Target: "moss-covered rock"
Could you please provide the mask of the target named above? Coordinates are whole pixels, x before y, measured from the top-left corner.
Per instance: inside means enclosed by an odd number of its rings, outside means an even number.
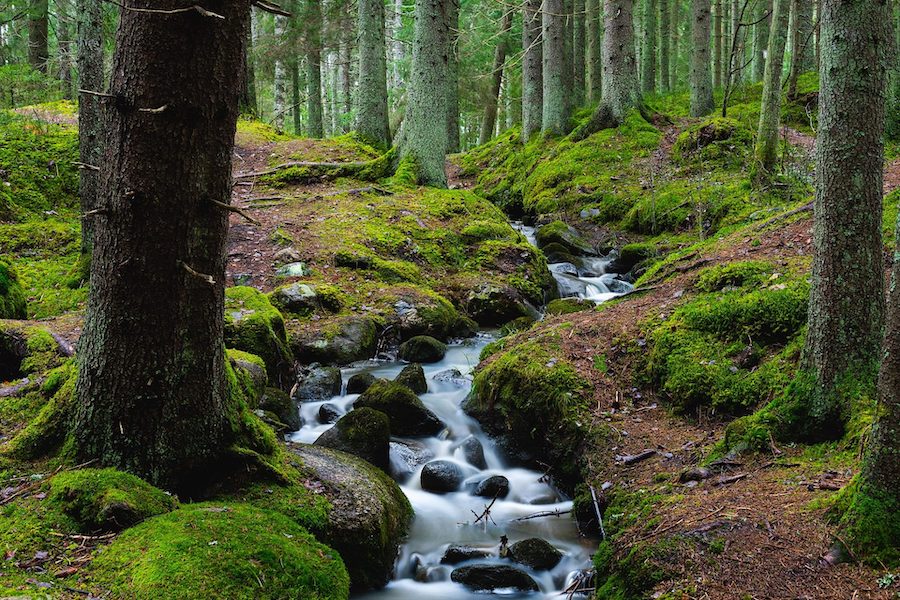
[[[407,365],[403,368],[394,381],[409,388],[416,394],[423,394],[427,392],[427,382],[425,377],[424,370],[419,362]]]
[[[542,248],[551,244],[556,244],[564,248],[574,255],[595,255],[596,251],[573,227],[561,221],[557,220],[550,223],[539,228],[536,233],[536,238],[538,245]]]
[[[406,386],[393,382],[378,380],[361,395],[354,405],[357,409],[367,407],[385,413],[390,419],[390,429],[393,435],[409,437],[421,437],[435,435],[444,429],[445,425],[433,412],[429,410],[415,394]]]
[[[291,431],[298,431],[302,426],[302,422],[297,405],[291,398],[289,394],[278,388],[267,387],[259,401],[259,409],[272,414]]]
[[[628,244],[621,248],[617,257],[608,265],[608,271],[614,273],[629,273],[637,266],[647,260],[657,255],[657,249],[655,244],[649,243],[635,243]]]
[[[13,380],[23,377],[40,374],[60,366],[66,358],[66,352],[49,331],[40,327],[32,326],[23,326],[18,323],[6,322],[0,324],[0,380],[7,381]]]
[[[24,319],[27,315],[27,304],[24,291],[12,266],[4,261],[0,260],[0,319]]]
[[[546,307],[547,314],[552,315],[564,315],[593,309],[597,306],[594,302],[587,300],[575,298],[563,298],[552,300]]]
[[[349,579],[340,557],[334,550],[320,543],[306,530],[284,515],[242,504],[211,503],[187,506],[170,513],[150,519],[126,531],[96,557],[91,566],[91,579],[98,587],[109,590],[114,596],[138,599],[202,599],[216,597],[251,599],[307,598],[311,600],[345,600],[349,594]]]
[[[342,451],[356,456],[387,472],[389,465],[390,421],[385,413],[366,407],[362,407],[350,412],[338,420],[336,424],[325,432],[316,440],[315,445]]]
[[[510,286],[502,286],[491,283],[485,283],[470,292],[466,298],[466,310],[473,319],[481,325],[491,327],[500,326],[521,317],[533,316],[537,311],[527,303],[518,290]]]
[[[226,349],[226,355],[250,404],[250,408],[255,408],[262,397],[268,384],[268,377],[265,363],[261,358],[250,353],[232,349]]]
[[[371,385],[375,383],[376,379],[371,373],[367,372],[353,374],[348,380],[346,390],[347,394],[363,394]]]
[[[840,543],[849,545],[847,549],[855,558],[873,566],[893,568],[900,564],[900,504],[897,500],[897,494],[890,490],[880,489],[865,480],[863,476],[856,476],[850,484],[840,491],[829,509],[828,516],[834,522],[838,523],[841,533]]]
[[[287,380],[292,364],[292,359],[287,343],[284,318],[264,294],[253,288],[244,286],[239,286],[226,289],[225,316],[225,338],[226,346],[250,353],[263,358],[269,375],[278,381]]]
[[[561,560],[563,556],[561,552],[545,540],[538,538],[529,538],[515,543],[510,547],[510,551],[515,561],[528,567],[535,570],[549,570],[556,566]]]
[[[429,336],[417,336],[408,340],[400,345],[398,356],[402,360],[409,362],[424,363],[433,363],[442,360],[447,350],[447,346],[438,340]]]
[[[316,312],[333,313],[339,312],[346,302],[344,295],[336,286],[325,284],[312,284],[297,282],[275,289],[269,296],[271,303],[280,310],[286,313],[301,315],[308,315]]]
[[[315,363],[343,365],[373,357],[377,349],[379,326],[375,319],[368,317],[347,316],[331,321],[320,327],[315,327],[306,322],[293,321],[288,324],[291,350],[298,361],[305,364]]]
[[[673,157],[679,161],[685,161],[691,159],[706,161],[727,161],[741,159],[747,155],[751,147],[753,137],[751,131],[741,122],[733,119],[717,117],[705,120],[689,128],[680,134],[673,149]]]
[[[58,503],[63,511],[74,519],[87,530],[97,529],[115,531],[130,527],[148,518],[174,510],[177,506],[176,499],[135,476],[112,469],[81,469],[57,474],[50,481],[49,501]]]
[[[774,265],[765,261],[740,261],[711,266],[701,271],[695,286],[699,291],[710,292],[719,291],[727,287],[742,287],[762,283],[774,273]]]

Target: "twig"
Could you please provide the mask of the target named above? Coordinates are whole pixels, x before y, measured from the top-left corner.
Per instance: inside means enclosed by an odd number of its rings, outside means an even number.
[[[476,524],[483,519],[485,519],[485,524],[487,521],[487,519],[493,520],[490,515],[490,511],[500,494],[500,489],[495,494],[490,504],[486,506],[484,511],[480,516],[472,510],[471,512],[477,517],[475,522],[472,524]]]
[[[108,209],[104,208],[97,208],[99,209],[94,209],[86,212],[80,215],[80,219],[85,219],[92,216],[102,214],[109,213]]]
[[[168,15],[178,14],[196,11],[203,16],[216,18],[224,20],[224,16],[220,14],[212,12],[198,5],[193,5],[189,7],[165,10],[163,9],[152,9],[133,7],[128,6],[121,2],[114,0],[104,0],[123,9],[134,12],[155,14]]]
[[[561,511],[557,509],[558,510],[547,511],[543,511],[536,513],[517,518],[512,520],[512,522],[518,522],[530,520],[534,519],[555,516],[561,516],[566,514],[570,514],[572,510]]]
[[[85,170],[96,171],[98,172],[102,169],[98,166],[80,162],[72,162],[71,164],[79,168],[80,169]]]
[[[214,204],[228,211],[233,212],[239,215],[255,225],[261,226],[261,222],[254,218],[241,208],[235,205],[229,204],[215,200],[211,200]]]
[[[161,106],[157,108],[138,108],[139,112],[157,114],[161,113],[165,111],[170,107],[166,104]]]
[[[116,96],[112,94],[91,90],[83,89],[79,89],[78,92],[89,95],[106,98],[115,98]]]
[[[591,492],[593,504],[598,521],[601,533],[601,541],[606,539],[606,536],[602,518],[602,513],[599,507],[599,504],[595,489],[591,484],[589,488]]]
[[[184,269],[186,271],[191,275],[203,281],[211,286],[216,284],[215,279],[210,275],[204,274],[197,271],[182,261],[179,261]]]
[[[252,5],[266,12],[281,16],[289,17],[293,16],[292,14],[279,6],[275,4],[266,1],[260,0],[256,0]]]

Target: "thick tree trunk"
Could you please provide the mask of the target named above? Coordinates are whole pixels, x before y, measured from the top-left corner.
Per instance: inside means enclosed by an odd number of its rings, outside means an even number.
[[[692,33],[690,86],[691,106],[691,116],[698,117],[709,114],[714,109],[713,90],[713,81],[711,72],[710,49],[710,0],[692,0],[692,8],[691,29]]]
[[[754,42],[752,68],[752,80],[755,82],[761,81],[764,76],[766,57],[771,20],[772,0],[757,0],[756,5],[754,32]]]
[[[579,107],[584,104],[586,89],[586,21],[585,17],[586,5],[585,0],[574,0],[572,24],[573,22],[573,54],[572,58],[573,72],[573,84],[572,107]]]
[[[402,28],[402,20],[403,0],[393,0],[391,13],[389,17],[391,37],[390,49],[391,59],[391,89],[398,90],[402,88],[404,84],[401,73],[401,67],[406,55],[405,47],[400,37],[400,32]],[[398,93],[395,101],[399,101],[401,94]]]
[[[587,97],[589,102],[596,103],[600,101],[602,94],[602,39],[601,35],[602,21],[602,0],[587,0],[586,5],[587,85]]]
[[[307,46],[306,50],[307,70],[307,96],[308,136],[312,138],[321,138],[324,134],[324,120],[322,98],[322,51],[321,32],[322,18],[320,0],[307,0]]]
[[[70,11],[69,0],[56,0],[57,22],[57,38],[59,69],[59,76],[62,86],[63,97],[69,100],[73,99],[74,95],[72,71],[72,43],[70,23]]]
[[[524,55],[522,61],[522,133],[523,141],[527,141],[533,135],[541,130],[542,124],[543,98],[543,57],[541,36],[542,16],[540,10],[542,0],[525,0],[523,7],[523,49]]]
[[[641,70],[642,74],[641,81],[642,90],[647,93],[651,93],[656,90],[657,24],[657,0],[644,0],[643,42],[642,47]]]
[[[629,111],[638,106],[640,99],[638,91],[637,69],[635,59],[635,38],[633,26],[633,0],[605,0],[604,9],[605,19],[603,53],[603,74],[602,89],[603,103],[608,106],[615,122],[621,123]]]
[[[886,113],[886,133],[889,138],[893,140],[900,140],[900,61],[894,60],[889,72],[889,88]],[[900,1],[893,0],[893,8],[894,46],[895,52],[900,52]]]
[[[670,81],[670,51],[671,27],[671,20],[672,0],[658,0],[659,4],[659,53],[660,91],[667,94],[672,88]]]
[[[567,131],[570,114],[569,103],[566,95],[565,24],[565,0],[544,0],[542,16],[543,72],[542,76],[543,94],[542,131],[553,135],[561,135]]]
[[[512,25],[512,11],[505,10],[502,20],[491,73],[492,78],[488,96],[485,102],[485,110],[479,140],[479,144],[487,143],[493,135],[497,119],[498,103],[503,77],[504,63],[505,65],[508,43],[508,35]]]
[[[774,8],[772,17],[764,78],[758,134],[756,146],[756,167],[759,180],[764,182],[776,164],[779,138],[779,128],[781,104],[781,84],[790,5],[790,0],[774,0]]]
[[[253,55],[253,36],[252,31],[248,35],[247,46],[245,60],[245,67],[241,84],[240,110],[242,114],[257,115],[258,113],[256,90],[256,80]],[[253,22],[251,19],[251,28]]]
[[[450,34],[448,28],[449,0],[417,0],[415,8],[415,18],[412,63],[406,114],[403,126],[403,139],[399,153],[401,160],[412,160],[416,165],[418,183],[437,187],[447,187],[445,160],[448,146],[447,131],[447,96],[449,45]]]
[[[303,130],[303,122],[301,106],[302,102],[302,93],[301,95],[302,84],[301,71],[299,58],[295,56],[290,62],[291,90],[292,107],[291,111],[293,118],[293,131],[295,135],[301,135]]]
[[[459,116],[460,112],[459,95],[459,16],[460,4],[459,0],[448,0],[447,13],[448,25],[447,25],[450,38],[449,45],[447,97],[447,119],[448,153],[457,153],[461,150]]]
[[[792,0],[792,35],[791,39],[792,57],[788,88],[788,97],[796,97],[797,85],[797,80],[800,74],[812,70],[815,65],[814,61],[813,20],[813,0]]]
[[[716,90],[722,86],[723,61],[723,47],[724,49],[723,39],[724,2],[728,0],[714,0],[714,6],[713,29],[713,40],[714,44],[713,53],[713,86]],[[696,51],[695,47],[692,51]]]
[[[355,129],[362,138],[377,147],[387,149],[391,143],[388,109],[387,74],[385,38],[385,13],[383,0],[358,0],[358,9],[359,83],[357,93],[357,111]]]
[[[224,21],[194,12],[165,16],[123,10],[118,31],[110,100],[105,100],[106,151],[101,165],[101,215],[97,215],[88,310],[80,343],[74,445],[78,457],[129,471],[159,485],[176,489],[191,488],[224,468],[226,450],[234,443],[240,418],[226,387],[223,333],[225,250],[229,213],[216,204],[231,201],[231,159],[238,112],[238,87],[247,36],[249,1],[208,1],[204,8],[225,16]],[[144,4],[151,9],[175,9],[183,4],[162,0]]]
[[[880,358],[884,305],[882,224],[883,132],[885,98],[885,74],[890,48],[887,4],[865,0],[824,0],[822,19],[823,48],[820,89],[813,261],[808,330],[802,364],[815,377],[817,392],[812,399],[807,422],[811,436],[837,438],[843,433],[840,424],[847,411],[836,388],[842,380],[853,380],[855,386],[867,382]]]
[[[102,41],[103,22],[102,17],[101,0],[76,0],[77,25],[76,54],[76,63],[79,79],[79,89],[104,93],[104,57]],[[95,94],[79,93],[79,161],[87,165],[99,166],[103,154],[100,98]],[[80,170],[79,193],[82,215],[90,215],[98,206],[98,173],[92,169]],[[97,216],[82,217],[82,237],[81,242],[82,264],[87,265],[92,252],[92,241],[94,226]]]
[[[48,0],[30,0],[28,24],[28,60],[32,68],[46,74],[48,70],[49,53],[48,42]]]
[[[287,109],[287,97],[289,81],[289,71],[287,62],[285,57],[279,54],[275,61],[274,94],[274,117],[273,121],[276,128],[280,131],[284,130],[285,121]],[[274,33],[275,39],[275,43],[280,49],[285,45],[288,22],[286,17],[280,16],[276,16]]]

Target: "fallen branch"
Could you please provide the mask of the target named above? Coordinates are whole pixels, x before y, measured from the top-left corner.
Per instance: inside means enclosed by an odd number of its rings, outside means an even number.
[[[742,473],[737,475],[729,476],[725,476],[721,477],[714,482],[714,486],[722,486],[730,484],[747,478],[749,474],[747,473]]]
[[[314,169],[361,169],[369,166],[370,162],[319,162],[297,161],[292,161],[283,163],[266,170],[247,173],[240,173],[235,175],[234,180],[260,177],[277,173],[286,169],[296,167],[300,167]]]
[[[544,511],[536,513],[513,519],[511,522],[520,522],[534,519],[554,516],[558,517],[566,514],[570,514],[572,510],[561,511],[557,509],[558,510]]]
[[[605,540],[606,536],[602,518],[602,512],[600,509],[598,500],[596,492],[592,484],[589,487],[591,493],[593,505],[595,510],[595,513],[598,519],[598,522],[601,534],[601,540]]]
[[[241,208],[235,205],[229,204],[215,200],[211,200],[214,204],[228,211],[233,212],[239,215],[248,221],[254,224],[254,225],[261,226],[261,222],[254,218]]]
[[[102,169],[98,166],[84,163],[80,162],[74,162],[74,160],[71,164],[82,170],[87,170],[99,172]]]
[[[775,216],[759,225],[755,229],[756,231],[760,231],[772,225],[798,214],[805,212],[812,212],[814,209],[814,202],[810,202],[802,206],[791,210],[779,215]]]
[[[485,510],[479,515],[473,511],[470,511],[477,517],[473,524],[477,524],[479,522],[483,519],[485,520],[485,526],[488,519],[496,524],[490,514],[491,509],[496,501],[500,493],[499,489],[495,494],[492,500],[489,505],[485,506]]]
[[[263,0],[256,0],[252,5],[266,12],[280,16],[289,17],[293,17],[292,13],[289,12],[277,5]]]
[[[619,455],[615,457],[615,460],[625,465],[631,465],[649,459],[657,454],[655,450],[651,449],[647,449],[635,455]]]

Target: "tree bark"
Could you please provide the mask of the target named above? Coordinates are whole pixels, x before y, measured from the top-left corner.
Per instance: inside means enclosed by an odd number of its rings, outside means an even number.
[[[385,36],[385,15],[383,0],[358,0],[358,9],[359,83],[357,93],[357,111],[355,129],[364,140],[381,149],[387,149],[391,143],[391,137],[389,125]]]
[[[602,20],[602,0],[587,0],[586,7],[587,83],[587,96],[589,102],[596,103],[600,101],[602,94],[602,38],[601,34]]]
[[[406,113],[403,126],[403,139],[399,155],[402,160],[412,160],[415,165],[419,184],[437,187],[447,187],[445,159],[448,146],[447,131],[447,97],[449,42],[448,18],[449,0],[416,0],[412,62]]]
[[[671,0],[659,0],[659,54],[660,92],[667,93],[672,89],[670,81],[670,51],[671,27]]]
[[[643,34],[641,69],[642,75],[641,80],[642,90],[647,93],[651,93],[656,89],[657,25],[657,0],[644,0],[644,11]]]
[[[758,181],[765,181],[776,164],[779,138],[779,129],[781,102],[781,84],[790,5],[790,0],[774,0],[774,8],[772,17],[764,78],[758,134],[756,146],[757,176]]]
[[[741,27],[742,13],[744,10],[745,2],[748,4],[754,0],[732,0],[731,7],[731,19],[730,36],[728,39],[728,46],[726,51],[729,56],[729,66],[726,75],[726,85],[729,87],[743,79],[743,66],[745,62],[745,28]]]
[[[448,72],[447,95],[448,93],[447,118],[448,153],[457,153],[461,150],[459,117],[460,113],[459,96],[459,18],[460,4],[459,0],[448,0],[447,12],[449,43]]]
[[[275,25],[274,34],[279,53],[275,60],[274,95],[274,124],[277,130],[283,131],[284,127],[287,109],[287,99],[289,71],[284,49],[286,45],[286,36],[288,25],[287,17],[275,16]]]
[[[865,0],[824,0],[822,19],[822,54],[819,125],[817,140],[817,167],[812,278],[808,329],[802,364],[815,378],[816,392],[812,397],[807,424],[811,437],[839,438],[843,432],[842,423],[847,411],[836,388],[843,379],[864,385],[872,376],[880,357],[884,304],[882,237],[883,130],[885,98],[884,78],[890,49],[887,4]]]
[[[57,22],[57,36],[59,71],[59,75],[62,86],[63,97],[68,100],[74,99],[74,95],[72,71],[72,42],[70,24],[70,13],[69,0],[56,0]]]
[[[30,0],[28,24],[28,61],[32,68],[46,74],[48,70],[49,55],[48,40],[48,0]]]
[[[791,44],[792,50],[792,57],[788,88],[788,96],[792,98],[796,96],[797,90],[797,80],[799,75],[814,68],[813,13],[813,0],[792,0],[792,10],[793,15]]]
[[[105,91],[104,78],[104,57],[102,41],[103,24],[100,0],[76,0],[77,25],[76,54],[76,62],[79,80],[79,88],[90,91],[101,92]],[[79,93],[79,152],[80,162],[88,165],[99,166],[103,154],[100,98],[95,94]],[[89,214],[97,208],[98,174],[93,168],[80,170],[79,191],[81,211],[83,215]],[[82,264],[87,265],[92,252],[92,239],[96,217],[82,217],[82,233],[81,242]]]
[[[241,83],[241,89],[240,110],[242,114],[257,115],[258,113],[256,89],[256,80],[253,53],[253,36],[252,31],[248,35],[246,50],[245,67]],[[253,21],[251,18],[251,30]]]
[[[585,16],[586,6],[585,0],[574,0],[572,24],[573,22],[573,86],[572,107],[579,107],[584,104],[586,89],[586,20]]]
[[[564,10],[564,51],[563,55],[564,59],[564,97],[568,107],[567,111],[570,116],[575,105],[573,94],[575,94],[574,85],[574,34],[573,17],[575,0],[563,0]]]
[[[488,96],[485,103],[485,112],[479,139],[479,144],[487,143],[493,135],[497,119],[498,103],[503,77],[504,63],[505,65],[508,43],[508,35],[512,25],[512,11],[504,9],[504,14],[502,20],[491,73],[492,78]]]
[[[293,131],[295,135],[301,135],[303,130],[303,122],[301,106],[302,104],[302,96],[301,91],[302,87],[300,62],[298,56],[293,56],[290,62],[291,90],[292,107],[291,111],[293,118]]]
[[[322,71],[321,58],[322,48],[321,35],[322,17],[320,0],[307,0],[307,46],[306,50],[307,68],[307,96],[308,136],[312,138],[322,138],[324,134],[324,120],[322,98]]]
[[[543,56],[541,36],[542,16],[540,9],[542,0],[525,0],[523,7],[523,31],[522,96],[522,135],[523,141],[527,141],[542,128],[543,95]],[[596,3],[599,0],[590,0]]]
[[[567,131],[569,124],[569,103],[566,96],[565,53],[565,0],[544,0],[542,15],[543,72],[542,76],[543,92],[542,131],[552,135],[561,135]]]
[[[752,80],[755,82],[761,81],[764,77],[765,65],[765,60],[768,44],[769,32],[771,25],[771,18],[772,0],[757,0],[756,6],[754,32],[754,45],[752,67]]]
[[[714,109],[713,90],[713,80],[711,72],[710,49],[710,0],[692,0],[692,13],[691,26],[692,36],[690,90],[691,102],[691,116],[698,117],[709,114]]]
[[[241,417],[226,384],[223,326],[226,239],[229,213],[214,203],[231,201],[231,159],[238,112],[239,89],[235,84],[242,71],[249,15],[249,1],[210,1],[204,7],[225,17],[223,21],[193,12],[164,16],[123,10],[117,37],[111,92],[113,98],[105,100],[106,157],[101,163],[101,215],[97,216],[88,309],[80,344],[76,416],[72,432],[77,456],[131,472],[157,485],[176,490],[194,489],[234,460],[224,457],[236,439]],[[144,3],[150,9],[173,9],[184,5],[171,0]]]
[[[638,106],[640,99],[638,91],[637,69],[635,59],[635,39],[633,25],[633,0],[605,0],[604,10],[605,19],[603,53],[603,84],[602,89],[603,103],[608,105],[616,123],[621,123],[629,111]]]
[[[714,6],[715,10],[713,21],[713,36],[714,40],[713,57],[713,86],[716,90],[722,86],[723,61],[723,30],[724,2],[727,0],[715,0]]]
[[[886,112],[886,133],[889,139],[896,140],[900,140],[900,61],[894,60],[889,72],[889,88]],[[900,2],[894,0],[892,9],[893,13],[894,39],[894,46],[895,52],[900,52]]]

